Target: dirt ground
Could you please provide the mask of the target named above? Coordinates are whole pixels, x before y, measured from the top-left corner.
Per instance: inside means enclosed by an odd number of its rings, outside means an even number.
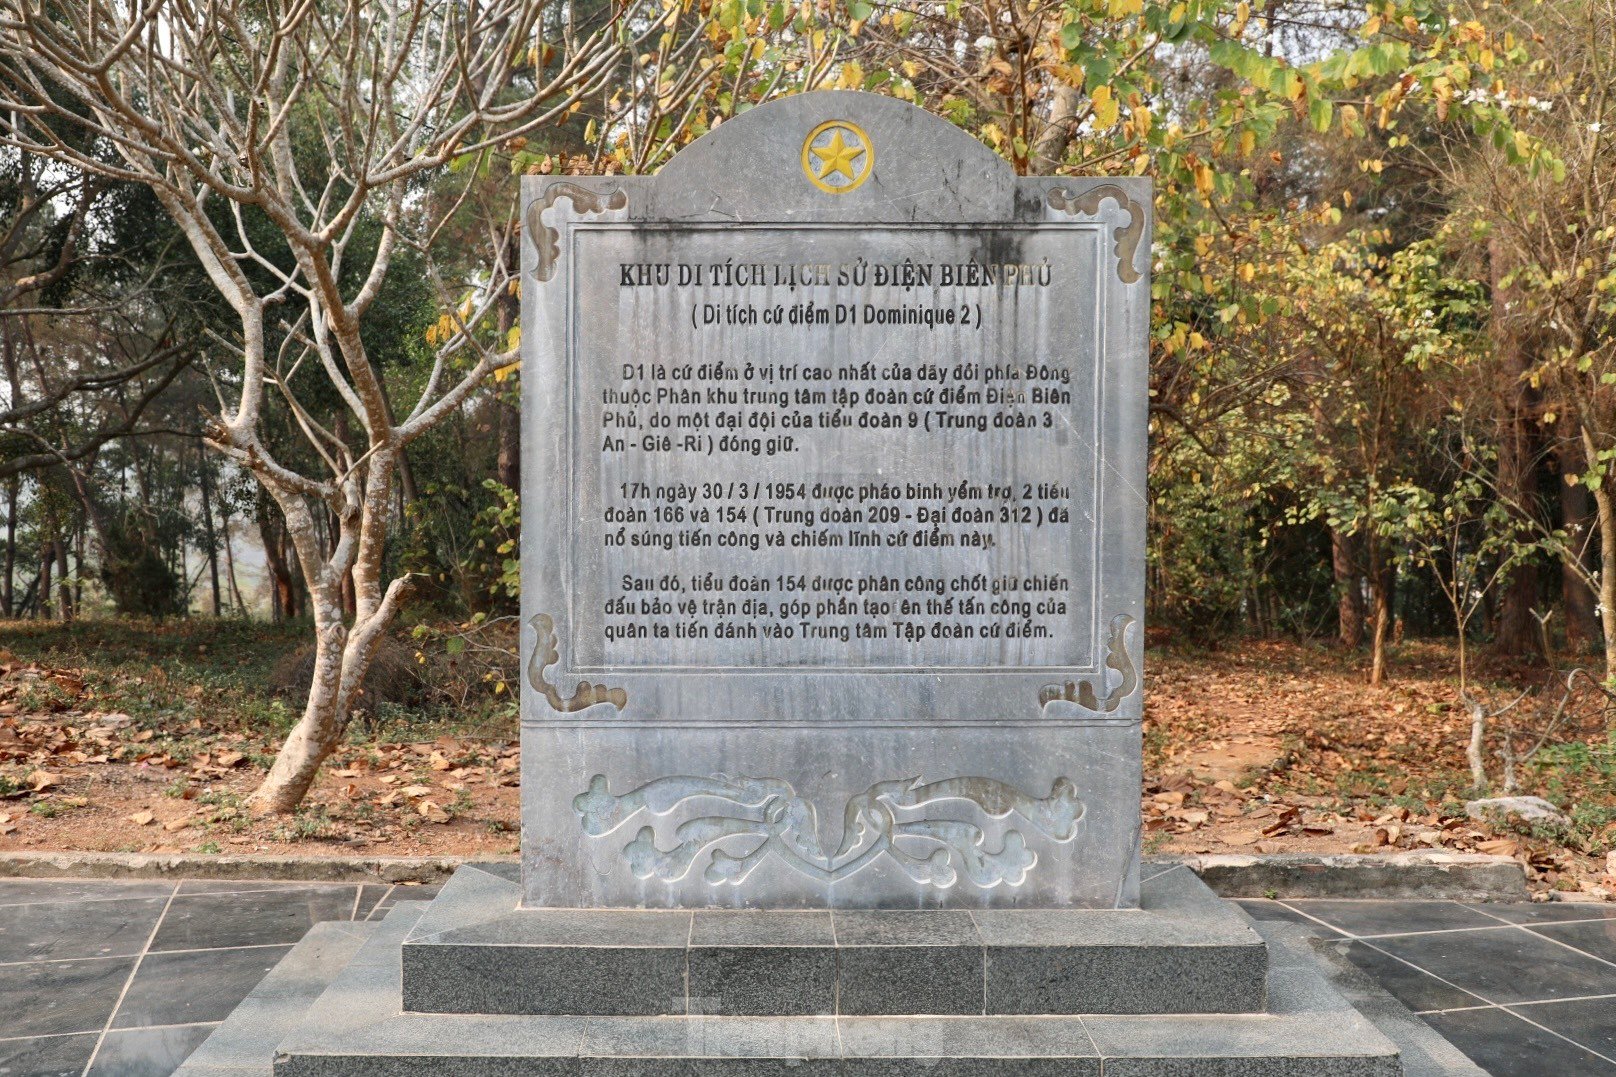
[[[270,762],[278,735],[260,727],[290,719],[284,703],[275,705],[276,722],[264,723],[251,688],[209,675],[186,638],[173,649],[184,661],[107,663],[103,650],[29,646],[0,652],[0,850],[403,855],[513,854],[517,849],[519,754],[508,703],[496,721],[483,714],[475,729],[392,727],[381,737],[356,729],[294,816],[254,818],[243,805]],[[1359,658],[1292,644],[1260,643],[1206,655],[1147,655],[1146,785],[1142,793],[1148,853],[1381,852],[1416,849],[1479,851],[1518,857],[1536,888],[1594,900],[1616,896],[1616,742],[1607,737],[1547,750],[1522,770],[1521,792],[1544,795],[1571,811],[1568,826],[1530,828],[1512,820],[1472,821],[1461,809],[1469,787],[1463,752],[1468,720],[1453,704],[1452,652],[1439,645],[1409,644],[1398,651],[1389,685],[1369,688]]]

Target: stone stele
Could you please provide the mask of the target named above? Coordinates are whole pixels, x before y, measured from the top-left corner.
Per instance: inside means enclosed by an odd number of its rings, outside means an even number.
[[[1143,180],[1021,179],[965,133],[906,104],[861,93],[814,93],[758,107],[698,140],[654,176],[525,179],[523,862],[462,867],[430,904],[401,901],[380,925],[320,925],[182,1068],[181,1077],[423,1077],[1292,1077],[1477,1077],[1481,1072],[1395,1002],[1318,959],[1292,925],[1255,926],[1184,865],[1139,863],[1140,667],[1150,190]]]
[[[1151,193],[1146,179],[1024,178],[961,129],[900,101],[859,93],[819,93],[771,102],[719,126],[651,175],[523,179],[523,887],[527,907],[1132,907],[1138,904],[1141,679]]]

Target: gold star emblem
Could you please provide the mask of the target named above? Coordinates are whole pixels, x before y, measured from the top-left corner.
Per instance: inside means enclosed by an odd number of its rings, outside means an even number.
[[[857,126],[847,121],[834,120],[819,125],[810,132],[803,145],[802,165],[807,178],[819,189],[832,194],[846,193],[861,185],[873,170],[874,153],[868,136]]]
[[[848,145],[844,139],[842,130],[836,129],[830,143],[827,147],[813,147],[812,152],[823,163],[817,178],[825,180],[835,174],[845,175],[850,182],[855,178],[853,163],[856,157],[865,153],[862,147]]]

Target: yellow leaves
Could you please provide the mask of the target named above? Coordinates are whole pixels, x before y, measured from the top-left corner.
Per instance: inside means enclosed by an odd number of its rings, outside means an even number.
[[[1203,162],[1197,162],[1194,167],[1193,174],[1195,187],[1198,193],[1208,197],[1214,192],[1215,176],[1211,167]]]
[[[1162,342],[1162,349],[1169,356],[1176,354],[1184,348],[1186,342],[1188,331],[1184,323],[1176,323],[1172,332]]]
[[[855,60],[850,60],[843,64],[835,84],[835,88],[847,90],[854,90],[862,88],[864,84],[864,74],[861,64]]]
[[[1363,159],[1359,161],[1359,167],[1361,172],[1372,172],[1375,174],[1381,174],[1384,168],[1384,160],[1378,159]]]
[[[1256,148],[1256,135],[1254,131],[1248,128],[1241,131],[1239,138],[1239,153],[1243,156],[1250,156]]]
[[[1108,128],[1114,125],[1118,119],[1119,105],[1110,87],[1103,85],[1094,88],[1090,96],[1092,111],[1096,125],[1100,128]]]
[[[1211,235],[1196,235],[1193,240],[1193,244],[1195,252],[1198,257],[1205,257],[1210,253],[1213,241]]]
[[[512,327],[507,334],[506,345],[506,351],[514,352],[519,348],[521,339],[521,327],[518,325]]]
[[[1382,16],[1376,15],[1369,18],[1361,29],[1360,34],[1366,38],[1372,37],[1379,33],[1383,24]]]
[[[426,341],[429,345],[436,346],[445,343],[453,338],[457,330],[455,322],[446,312],[440,316],[435,323],[427,328],[424,335]]]
[[[901,63],[901,67],[906,77],[912,79],[919,75],[921,71],[921,65],[913,60],[905,60]]]
[[[1149,135],[1153,125],[1153,115],[1147,105],[1137,104],[1130,107],[1130,116],[1137,136],[1142,138]]]
[[[1255,267],[1251,262],[1241,263],[1237,271],[1240,280],[1246,283],[1251,283],[1255,277]]]
[[[1139,14],[1144,6],[1142,0],[1109,0],[1108,14],[1112,18],[1120,18]]]
[[[1243,0],[1236,6],[1236,13],[1234,21],[1230,28],[1230,36],[1237,39],[1242,35],[1251,15],[1251,7],[1249,2]]]

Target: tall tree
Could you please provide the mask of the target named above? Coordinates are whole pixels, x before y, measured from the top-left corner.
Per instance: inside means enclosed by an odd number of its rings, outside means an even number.
[[[315,640],[314,671],[306,706],[252,802],[259,809],[288,812],[298,804],[343,734],[354,695],[406,592],[405,578],[387,579],[385,552],[394,517],[395,489],[406,448],[465,402],[491,370],[509,361],[480,331],[509,282],[493,249],[475,273],[457,278],[432,244],[459,201],[446,169],[463,161],[473,177],[498,147],[566,117],[615,75],[621,61],[665,34],[660,9],[633,0],[587,17],[541,0],[494,0],[469,6],[444,0],[312,3],[160,0],[136,8],[81,0],[0,0],[0,143],[89,173],[150,186],[235,314],[236,373],[206,432],[208,443],[254,475],[278,508],[311,598]],[[413,401],[392,401],[365,339],[369,316],[403,250],[421,258],[415,269],[436,286],[447,324],[429,357],[430,370]],[[265,436],[266,412],[278,404],[304,437],[310,468],[275,452]],[[345,438],[307,406],[306,365],[321,374],[352,434]],[[93,154],[59,133],[65,125],[86,133],[107,155]],[[321,516],[330,521],[331,543],[321,543]]]

